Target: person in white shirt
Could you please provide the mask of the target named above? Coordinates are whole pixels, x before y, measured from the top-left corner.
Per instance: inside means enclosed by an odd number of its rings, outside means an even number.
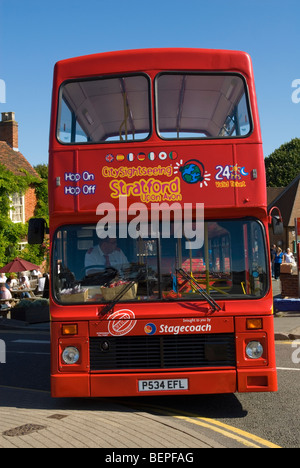
[[[128,268],[130,265],[127,258],[121,249],[117,245],[117,239],[111,238],[108,238],[100,240],[99,244],[88,250],[85,256],[85,260],[86,274],[88,275],[99,272],[101,269],[106,268],[113,267],[119,271]]]
[[[37,291],[37,293],[43,293],[44,291],[46,279],[47,278],[47,274],[44,274],[42,278],[41,276],[38,280]]]
[[[20,283],[20,289],[28,289],[30,288],[30,284],[29,281],[26,276],[21,276]],[[25,292],[20,295],[21,299],[26,298],[30,298],[30,295],[28,291]]]
[[[294,264],[292,265],[296,264],[295,259],[289,248],[287,248],[285,253],[284,254],[284,263],[285,263]]]
[[[38,277],[38,278],[42,277],[42,275],[40,271],[39,270],[35,270],[35,269],[31,271],[31,276],[34,277]]]
[[[6,283],[7,279],[6,275],[4,274],[6,273],[1,273],[0,276],[0,283]]]
[[[10,285],[12,289],[17,288],[18,286],[18,282],[16,278],[12,276],[11,279]]]

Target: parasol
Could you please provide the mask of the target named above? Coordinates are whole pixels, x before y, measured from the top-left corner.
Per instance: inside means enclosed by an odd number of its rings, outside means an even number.
[[[39,266],[25,260],[18,257],[0,269],[0,273],[14,273],[18,272],[35,270],[35,269],[39,270]]]

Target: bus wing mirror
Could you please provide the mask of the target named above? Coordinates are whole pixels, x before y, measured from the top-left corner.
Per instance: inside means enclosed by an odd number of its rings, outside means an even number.
[[[284,231],[284,229],[282,217],[279,209],[275,206],[270,210],[269,215],[269,224],[272,224],[272,228],[274,236],[275,235],[282,235]],[[278,215],[274,215],[273,216],[272,211],[276,209],[278,211]]]
[[[284,231],[283,223],[279,216],[273,216],[272,219],[272,226],[274,235],[282,235]]]
[[[46,221],[42,218],[33,218],[29,220],[28,229],[28,243],[31,245],[38,244],[42,244],[44,241],[44,237],[47,232],[48,234],[48,229],[46,223]]]

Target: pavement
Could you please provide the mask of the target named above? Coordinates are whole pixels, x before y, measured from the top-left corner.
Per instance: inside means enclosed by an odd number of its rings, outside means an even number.
[[[275,340],[295,340],[300,339],[300,310],[298,311],[294,311],[276,312],[274,316],[274,320]],[[281,298],[281,282],[273,279],[272,281],[273,293],[273,298]]]
[[[100,453],[103,457],[116,456],[123,450],[136,449],[171,449],[178,452],[178,448],[220,448],[229,445],[224,440],[204,427],[209,425],[201,422],[201,429],[194,424],[186,424],[181,416],[170,417],[166,413],[162,415],[137,405],[142,401],[130,399],[129,403],[120,399],[52,399],[49,391],[5,386],[0,383],[0,448],[100,448],[108,450]],[[300,339],[300,312],[277,312],[274,317],[276,340],[291,340]],[[34,330],[48,332],[50,328],[49,323],[33,324],[7,319],[0,319],[0,330]],[[280,282],[273,281],[273,297],[280,297]],[[102,461],[109,461],[106,457]]]

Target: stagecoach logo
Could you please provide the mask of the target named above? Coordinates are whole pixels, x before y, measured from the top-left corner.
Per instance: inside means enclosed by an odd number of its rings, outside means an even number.
[[[124,309],[114,313],[109,317],[108,326],[108,330],[111,335],[116,336],[122,336],[127,334],[132,331],[136,324],[138,320],[135,320],[135,316],[132,310]]]
[[[155,324],[151,323],[147,323],[144,328],[145,333],[148,335],[154,335],[156,331],[157,328],[156,328]]]

